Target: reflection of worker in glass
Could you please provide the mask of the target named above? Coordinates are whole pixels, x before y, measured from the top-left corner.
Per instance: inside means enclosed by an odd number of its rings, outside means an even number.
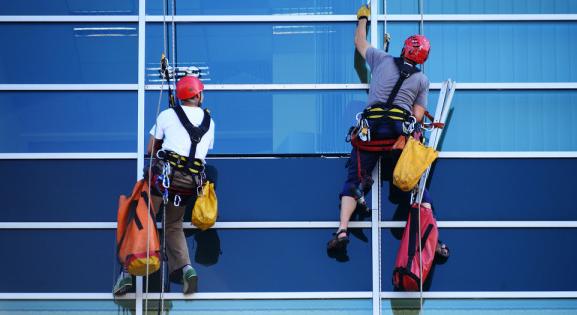
[[[367,105],[362,118],[366,123],[366,134],[362,134],[363,130],[359,130],[358,137],[363,141],[390,139],[400,139],[396,142],[392,141],[377,151],[369,151],[361,146],[357,146],[353,140],[353,149],[347,165],[348,173],[346,181],[340,194],[341,202],[340,225],[333,238],[328,243],[327,247],[329,251],[344,250],[349,242],[348,224],[353,213],[371,187],[372,181],[370,177],[374,167],[381,156],[392,156],[396,163],[402,147],[400,143],[404,138],[403,123],[414,117],[418,123],[422,121],[427,105],[429,86],[429,79],[414,66],[425,63],[429,53],[430,44],[427,38],[421,35],[414,35],[406,39],[400,58],[395,58],[384,51],[371,46],[366,39],[367,22],[371,12],[368,7],[362,6],[357,13],[358,23],[356,30],[354,41],[356,49],[369,65],[372,77],[369,90]],[[431,200],[429,194],[425,190],[422,206],[431,208]]]
[[[205,158],[209,149],[212,149],[214,140],[214,122],[207,111],[201,108],[203,97],[202,93],[204,86],[198,78],[191,76],[187,76],[178,81],[176,88],[177,97],[181,100],[182,105],[167,109],[161,112],[150,132],[151,136],[148,151],[152,156],[156,156],[152,168],[152,199],[156,212],[165,204],[166,250],[170,275],[182,273],[183,289],[185,294],[196,292],[197,286],[197,275],[195,270],[191,265],[187,244],[182,225],[185,209],[191,209],[198,194],[197,190],[205,180]],[[126,293],[132,284],[129,273],[123,272],[114,289],[114,293],[118,295]],[[188,120],[197,137],[192,137],[182,123],[180,118]],[[127,288],[126,283],[130,283]]]

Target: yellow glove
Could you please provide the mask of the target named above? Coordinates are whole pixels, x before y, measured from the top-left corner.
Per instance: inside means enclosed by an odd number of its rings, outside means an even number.
[[[371,12],[370,13],[370,8],[366,5],[362,5],[357,12],[357,19],[365,18],[369,19]]]

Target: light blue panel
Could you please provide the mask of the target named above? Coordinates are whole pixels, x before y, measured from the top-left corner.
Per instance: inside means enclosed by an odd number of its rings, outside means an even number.
[[[426,65],[426,72],[432,82],[439,82],[448,78],[452,78],[460,82],[577,82],[577,59],[573,57],[577,48],[577,41],[569,40],[577,37],[577,22],[436,22],[425,24],[425,33],[431,42],[431,52]]]
[[[370,299],[330,300],[316,300],[221,300],[217,301],[203,300],[189,301],[175,300],[170,302],[170,313],[180,314],[180,312],[185,313],[212,315],[222,314],[249,315],[308,315],[312,314],[319,315],[368,315],[372,314],[372,303]],[[152,303],[150,310],[157,310],[158,300]]]
[[[215,144],[211,154],[250,154],[291,153],[331,153],[350,152],[350,144],[344,141],[348,129],[354,122],[354,115],[365,107],[366,93],[360,90],[341,91],[239,91],[235,92],[223,91],[206,91],[204,106],[210,109],[216,125]],[[158,104],[159,92],[148,92],[146,99],[146,139],[150,129],[154,123]],[[167,108],[166,93],[163,93],[161,111]]]
[[[469,90],[462,91],[458,89],[458,83],[452,105],[453,109],[449,117],[448,123],[441,145],[442,150],[449,151],[577,151],[577,134],[573,131],[577,115],[577,91],[567,90],[541,90],[475,91]],[[429,98],[429,112],[434,113],[438,97],[438,91],[434,91]]]
[[[76,0],[21,0],[17,1],[0,1],[0,15],[133,15],[138,14],[138,0],[100,0],[96,1]]]
[[[53,153],[72,152],[136,152],[137,118],[137,92],[83,92],[79,91],[57,92],[5,92],[0,92],[0,153],[26,153],[49,152]]]
[[[78,314],[82,314],[117,315],[124,311],[131,311],[134,315],[135,309],[135,305],[134,301],[116,300],[109,300],[32,300],[16,300],[12,301],[8,300],[4,300],[0,301],[0,315],[9,315],[13,314],[28,315],[40,314],[47,315]]]
[[[474,315],[497,315],[501,314],[522,315],[534,314],[545,315],[573,315],[577,306],[577,300],[561,299],[475,299],[432,299],[424,300],[422,312],[419,311],[419,299],[395,299],[391,300],[383,300],[382,304],[383,308],[383,314],[387,315],[394,314],[411,314],[415,315],[422,313],[437,315],[453,314]]]
[[[1,23],[0,28],[0,42],[5,43],[4,49],[0,50],[0,84],[7,83],[14,84],[18,83],[25,84],[39,83],[46,84],[72,83],[76,84],[85,83],[137,83],[137,44],[138,24],[102,23]]]
[[[572,14],[577,13],[577,2],[573,0],[525,0],[521,1],[517,0],[435,0],[431,1],[424,1],[424,9],[426,14],[553,14]]]
[[[207,83],[220,84],[257,83],[358,83],[359,79],[354,67],[354,46],[353,39],[355,23],[225,23],[219,24],[203,23],[181,24],[177,25],[177,66],[187,66],[194,65],[202,68]],[[162,24],[155,24],[147,27],[147,49],[146,60],[148,68],[158,66],[163,47]]]
[[[366,0],[277,0],[273,1],[251,0],[240,1],[234,0],[229,0],[213,1],[209,0],[189,1],[178,0],[176,3],[176,14],[179,15],[338,15],[355,14],[358,9],[362,4],[366,4]],[[418,0],[390,0],[388,3],[388,13],[417,13],[418,7]],[[155,0],[146,0],[147,15],[163,15],[163,1]],[[171,0],[165,12],[170,15],[173,9]]]

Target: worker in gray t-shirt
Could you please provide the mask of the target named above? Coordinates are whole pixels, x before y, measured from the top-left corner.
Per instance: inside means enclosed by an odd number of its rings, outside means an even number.
[[[392,157],[391,170],[384,170],[391,173],[401,152],[398,142],[404,138],[403,123],[412,117],[421,123],[426,110],[429,87],[429,79],[416,68],[416,64],[423,64],[427,59],[430,48],[430,44],[427,38],[421,35],[410,36],[404,43],[404,47],[399,58],[395,58],[384,51],[371,46],[366,39],[366,30],[368,18],[370,14],[368,7],[362,6],[357,13],[358,22],[355,34],[354,43],[357,50],[367,62],[371,70],[372,79],[370,84],[367,105],[362,117],[367,122],[368,132],[363,142],[353,141],[353,149],[347,165],[347,179],[340,194],[341,202],[340,225],[334,236],[328,243],[327,248],[330,255],[345,249],[349,241],[347,228],[352,215],[358,207],[365,211],[364,196],[370,189],[372,184],[371,173],[377,162],[381,156]],[[380,151],[369,150],[365,145],[375,145],[380,140],[391,140],[387,147]],[[422,206],[431,208],[431,198],[425,189]],[[392,186],[391,194],[400,193],[398,204],[408,196]],[[440,255],[448,254],[448,248],[443,244],[439,244],[437,249]],[[394,96],[389,100],[392,92]],[[396,199],[392,195],[390,199]],[[358,130],[364,129],[360,126]],[[403,79],[399,80],[402,75]]]

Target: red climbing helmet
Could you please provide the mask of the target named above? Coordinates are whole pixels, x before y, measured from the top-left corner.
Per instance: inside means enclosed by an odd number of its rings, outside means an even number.
[[[422,64],[426,61],[429,54],[430,48],[430,42],[425,36],[421,35],[414,35],[409,37],[405,40],[403,49],[401,55],[405,58],[418,64]]]
[[[176,87],[176,94],[178,99],[183,100],[189,99],[195,97],[203,91],[204,87],[203,83],[197,78],[193,76],[185,76],[178,81]]]

